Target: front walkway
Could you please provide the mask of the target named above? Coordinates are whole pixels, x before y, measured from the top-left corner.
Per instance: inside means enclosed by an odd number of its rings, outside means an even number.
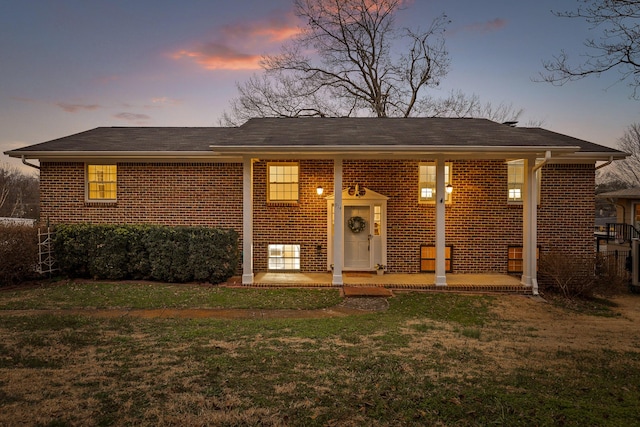
[[[414,289],[462,292],[498,292],[531,294],[531,287],[522,285],[519,277],[497,274],[446,274],[447,286],[436,286],[434,273],[406,274],[390,274],[378,275],[374,273],[362,272],[343,272],[343,278],[344,286],[355,287],[359,286],[376,287],[382,287],[392,289]],[[256,273],[253,286],[260,287],[276,287],[289,286],[312,287],[332,287],[332,273],[268,273]]]

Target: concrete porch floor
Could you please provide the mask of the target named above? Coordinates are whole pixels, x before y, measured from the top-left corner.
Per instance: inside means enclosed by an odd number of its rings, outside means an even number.
[[[446,274],[447,286],[435,286],[435,275],[431,273],[407,274],[389,274],[379,275],[367,272],[343,272],[343,278],[344,286],[355,287],[361,286],[372,287],[382,287],[390,289],[417,289],[462,292],[466,291],[477,292],[501,292],[531,294],[531,288],[521,284],[519,277],[497,274]],[[254,279],[254,287],[284,287],[288,286],[309,287],[332,287],[332,273],[256,273]]]

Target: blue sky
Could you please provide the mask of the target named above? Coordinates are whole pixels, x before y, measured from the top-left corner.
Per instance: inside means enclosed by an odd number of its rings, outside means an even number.
[[[235,83],[251,77],[260,54],[277,52],[282,42],[295,31],[291,0],[180,0],[0,0],[0,152],[56,138],[100,126],[214,126],[236,92]],[[585,39],[596,35],[585,22],[555,17],[550,10],[571,10],[578,4],[575,0],[487,0],[415,0],[396,17],[399,25],[426,28],[434,17],[445,12],[452,21],[448,27],[446,40],[451,59],[451,70],[439,89],[429,93],[433,96],[446,96],[452,89],[479,95],[484,102],[509,103],[526,111],[520,122],[541,121],[544,128],[613,147],[628,125],[639,120],[640,102],[629,99],[631,91],[624,83],[617,83],[616,72],[599,78],[590,78],[560,87],[532,81],[542,70],[542,61],[564,49],[577,60],[584,51],[582,44]],[[3,155],[0,162],[15,162]]]

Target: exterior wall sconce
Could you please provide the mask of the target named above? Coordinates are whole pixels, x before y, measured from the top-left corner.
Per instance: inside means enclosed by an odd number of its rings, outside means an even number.
[[[323,194],[324,190],[322,186],[318,186],[316,190],[316,191],[319,197],[320,196]]]
[[[445,188],[447,194],[451,194],[453,190],[453,186],[451,184],[447,184]]]

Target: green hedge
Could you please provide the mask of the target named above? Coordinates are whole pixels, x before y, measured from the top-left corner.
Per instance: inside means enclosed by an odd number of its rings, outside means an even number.
[[[37,228],[32,226],[12,225],[6,225],[0,224],[0,286],[6,286],[15,284],[35,278],[39,275],[36,272],[38,261],[38,245]]]
[[[71,277],[82,277],[117,280],[128,279],[137,279],[156,280],[166,282],[188,282],[192,281],[218,283],[226,280],[234,274],[239,263],[238,234],[233,230],[225,230],[200,227],[176,227],[141,225],[111,225],[65,224],[55,226],[54,249],[55,257],[61,272]]]

